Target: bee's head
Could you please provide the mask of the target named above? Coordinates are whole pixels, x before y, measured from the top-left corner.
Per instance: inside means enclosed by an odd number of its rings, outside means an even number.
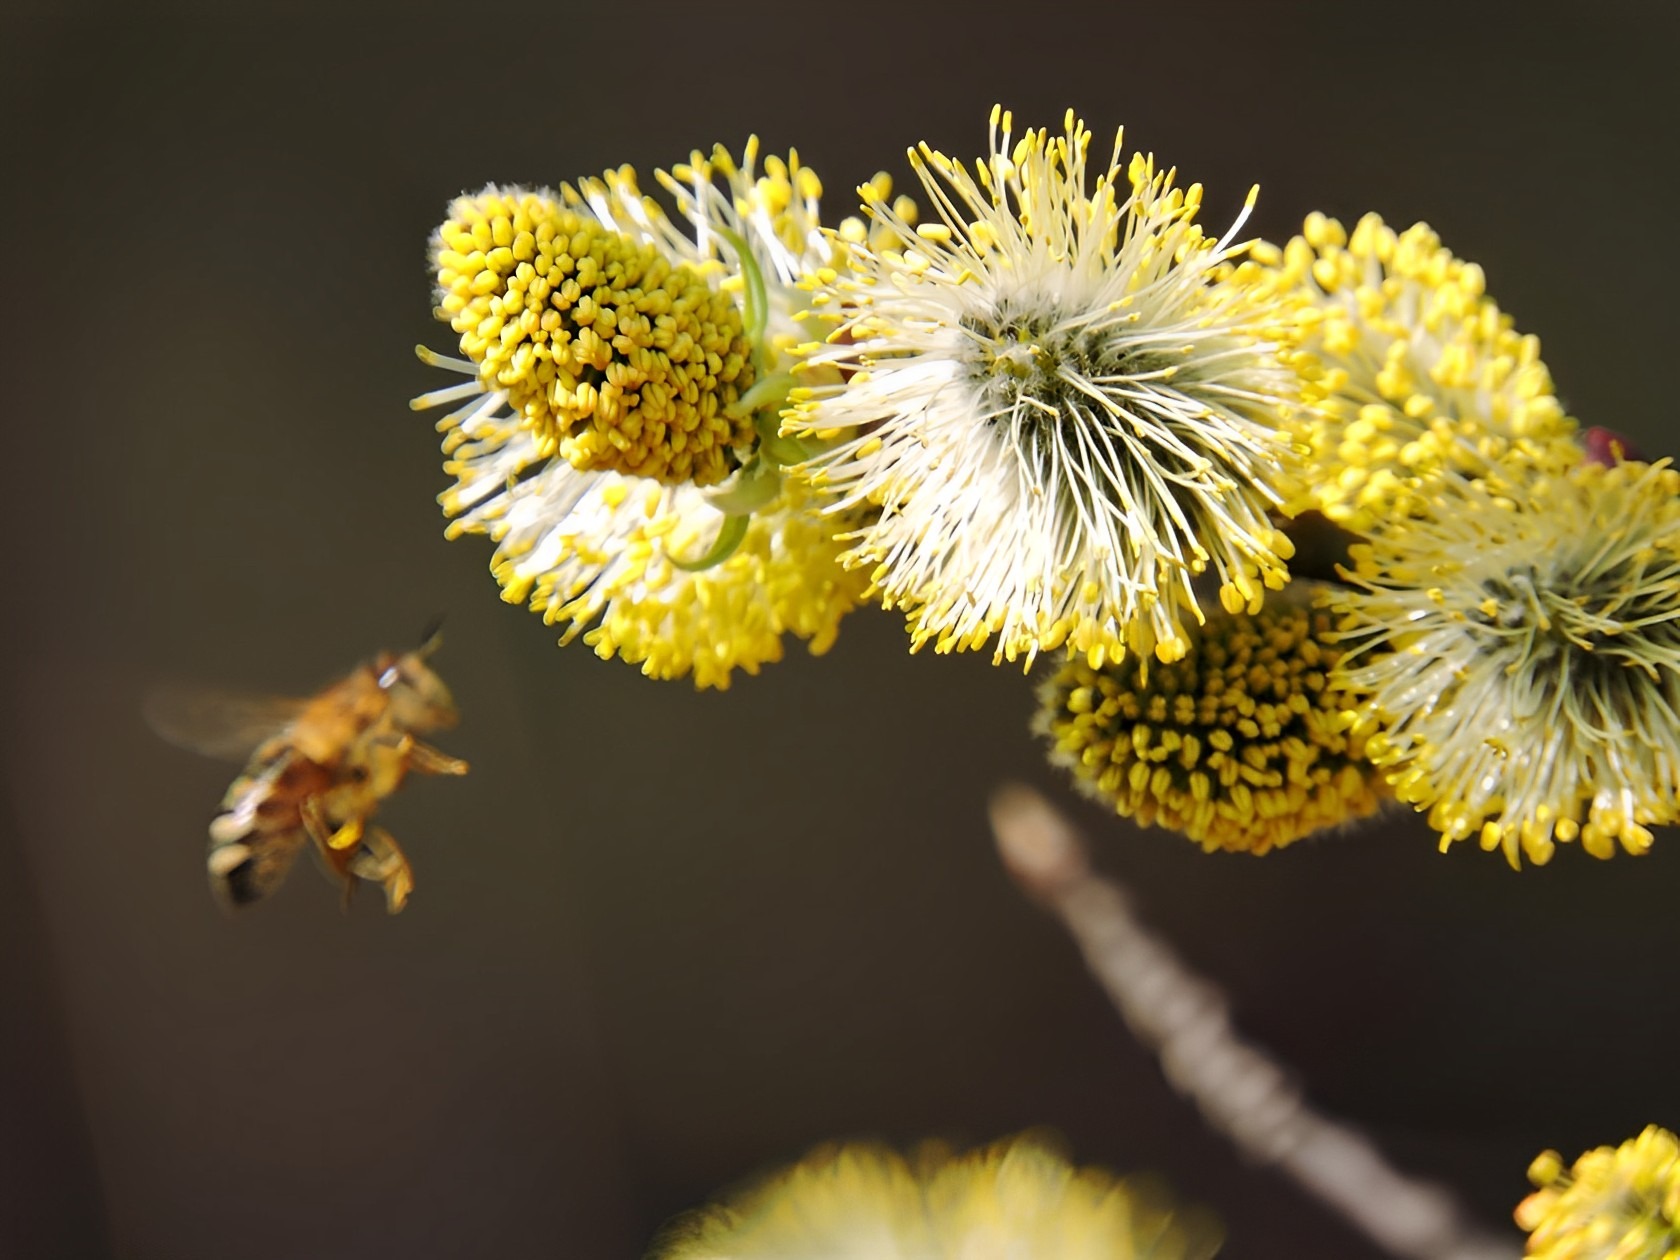
[[[441,629],[434,626],[419,647],[401,655],[382,654],[375,664],[379,686],[388,694],[395,723],[406,729],[423,732],[453,726],[458,719],[458,712],[449,689],[427,662],[429,657],[441,644]]]

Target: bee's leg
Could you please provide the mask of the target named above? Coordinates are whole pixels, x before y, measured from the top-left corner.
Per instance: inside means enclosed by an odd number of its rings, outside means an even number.
[[[382,828],[374,826],[368,829],[358,850],[350,860],[348,867],[350,873],[360,878],[382,884],[386,896],[388,913],[395,914],[402,910],[414,885],[410,863],[392,836]]]
[[[405,736],[404,742],[410,766],[418,772],[436,775],[465,775],[469,770],[469,764],[464,760],[452,757],[429,745],[410,736]]]
[[[354,848],[362,839],[365,827],[365,820],[358,816],[350,819],[329,836],[327,842],[328,847],[334,850],[344,850]]]
[[[300,804],[299,811],[306,830],[318,849],[324,853],[329,849],[332,830],[323,813],[319,799],[313,796],[304,798]]]
[[[370,742],[364,750],[362,789],[373,799],[380,799],[395,791],[408,771],[410,758],[409,752],[410,736],[404,734],[400,736],[381,737]]]
[[[318,797],[307,797],[301,803],[300,812],[306,831],[313,842],[323,870],[343,885],[345,910],[348,909],[355,885],[355,880],[348,870],[350,859],[345,852],[334,844],[337,835],[323,814]],[[356,820],[359,828],[361,820]]]

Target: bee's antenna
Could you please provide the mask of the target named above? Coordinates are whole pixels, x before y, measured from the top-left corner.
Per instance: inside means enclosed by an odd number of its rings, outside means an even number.
[[[440,613],[432,618],[422,633],[420,645],[415,653],[422,658],[427,657],[437,650],[442,641],[442,627],[444,616]]]

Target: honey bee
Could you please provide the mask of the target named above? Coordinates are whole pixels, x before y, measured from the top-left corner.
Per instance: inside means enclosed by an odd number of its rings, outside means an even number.
[[[390,914],[401,911],[414,885],[409,860],[388,832],[369,821],[382,801],[396,791],[410,770],[427,774],[465,775],[469,765],[421,741],[417,736],[455,725],[458,715],[451,693],[427,662],[442,642],[435,630],[419,648],[400,655],[384,651],[309,699],[241,698],[211,693],[162,691],[147,699],[147,716],[156,732],[175,744],[215,757],[250,758],[222,800],[222,811],[210,824],[207,866],[213,892],[229,907],[247,906],[282,884],[299,852],[311,845],[325,872],[343,885],[347,905],[359,879],[381,884]]]

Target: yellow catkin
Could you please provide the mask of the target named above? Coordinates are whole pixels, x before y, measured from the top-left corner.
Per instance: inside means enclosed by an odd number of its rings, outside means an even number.
[[[1398,233],[1374,213],[1361,218],[1350,234],[1337,220],[1315,213],[1284,249],[1260,247],[1257,262],[1296,297],[1303,371],[1315,378],[1316,406],[1297,417],[1295,429],[1307,452],[1308,476],[1296,508],[1315,507],[1351,529],[1363,530],[1409,509],[1431,481],[1447,473],[1482,479],[1497,467],[1513,475],[1561,472],[1579,460],[1574,423],[1562,412],[1535,336],[1519,334],[1486,292],[1482,269],[1451,255],[1431,228],[1420,223]]]
[[[1255,194],[1231,228],[1214,235],[1197,222],[1203,191],[1145,154],[1093,147],[1094,134],[1070,112],[1061,127],[1016,131],[1009,112],[993,110],[987,155],[968,164],[921,145],[909,155],[936,219],[910,222],[879,178],[859,190],[878,241],[856,224],[842,231],[847,263],[812,284],[813,304],[836,318],[799,351],[808,386],[782,418],[787,431],[823,445],[795,474],[863,517],[846,562],[871,571],[881,604],[905,612],[912,650],[993,651],[994,660],[1026,661],[1053,650],[1177,659],[1209,600],[1252,611],[1288,581],[1289,540],[1274,528],[1274,514],[1295,491],[1297,448],[1282,418],[1301,405],[1304,386],[1291,345],[1298,299],[1247,262],[1240,231]]]
[[[577,469],[618,471],[671,483],[715,484],[736,467],[735,449],[752,439],[752,417],[729,412],[753,378],[740,310],[696,268],[608,226],[550,193],[492,189],[456,200],[435,235],[433,253],[441,315],[458,335],[460,348],[488,389],[499,390],[539,437],[541,453],[557,452]]]
[[[1072,1166],[1040,1137],[1029,1135],[961,1155],[932,1143],[906,1157],[876,1145],[825,1146],[747,1191],[679,1220],[653,1248],[653,1260],[824,1260],[866,1256],[873,1260],[980,1260],[991,1257],[1042,1257],[1057,1260],[1206,1260],[1218,1250],[1222,1231],[1205,1213],[1174,1208],[1157,1185]]]
[[[1327,688],[1327,675],[1337,658],[1329,614],[1283,599],[1252,613],[1215,612],[1175,663],[1125,661],[1118,665],[1094,666],[1086,657],[1069,660],[1041,687],[1035,728],[1052,741],[1051,761],[1070,770],[1080,788],[1143,826],[1161,826],[1180,832],[1206,849],[1264,853],[1314,832],[1370,815],[1385,796],[1380,779],[1363,757],[1363,739],[1348,733],[1342,709]]]
[[[433,246],[443,294],[438,313],[461,331],[463,358],[421,349],[421,360],[458,378],[413,400],[415,409],[450,408],[437,422],[451,485],[439,496],[452,536],[485,535],[497,545],[490,565],[506,601],[526,605],[561,633],[660,679],[691,678],[698,687],[727,687],[734,675],[780,659],[789,634],[822,653],[834,642],[840,618],[860,601],[869,579],[837,562],[858,516],[833,510],[782,472],[804,449],[774,433],[776,416],[799,387],[788,369],[810,307],[805,279],[837,266],[847,245],[821,230],[819,178],[795,153],[763,156],[752,138],[738,156],[719,146],[652,175],[676,209],[673,217],[642,190],[635,170],[624,166],[549,194],[495,189],[458,201]],[[659,430],[648,409],[663,396],[670,414],[729,420],[710,443],[677,441],[687,427]],[[600,369],[567,358],[582,343],[602,353],[609,323],[614,356]],[[631,394],[629,369],[645,361],[664,374]],[[575,295],[554,277],[586,274],[598,282]],[[495,339],[483,320],[516,314]],[[648,449],[625,447],[636,421]],[[651,327],[652,357],[635,340]],[[540,315],[529,342],[518,333]],[[739,362],[749,337],[752,368]],[[716,486],[718,469],[740,463]]]
[[[1680,657],[1680,470],[1630,461],[1611,467],[1585,464],[1564,475],[1529,479],[1508,498],[1475,483],[1445,481],[1420,510],[1353,547],[1348,581],[1329,596],[1347,652],[1332,681],[1376,729],[1366,749],[1402,800],[1427,813],[1444,847],[1470,838],[1513,864],[1548,862],[1559,843],[1576,843],[1596,858],[1648,850],[1655,827],[1680,821]]]
[[[1598,1147],[1583,1154],[1566,1170],[1557,1151],[1544,1152],[1530,1165],[1529,1176],[1538,1189],[1521,1202],[1514,1214],[1517,1224],[1530,1234],[1525,1254],[1536,1260],[1680,1260],[1680,1138],[1663,1128],[1651,1126],[1619,1147]]]

